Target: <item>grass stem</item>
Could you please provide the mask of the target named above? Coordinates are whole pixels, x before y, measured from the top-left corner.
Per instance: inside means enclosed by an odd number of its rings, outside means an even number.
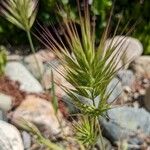
[[[35,54],[35,50],[31,36],[30,30],[27,30],[29,31],[25,31],[27,32],[27,36],[29,41],[31,50],[33,54],[33,56],[35,60],[36,66],[37,64],[37,68],[39,71],[39,81],[41,81],[42,77],[42,73],[39,63]]]

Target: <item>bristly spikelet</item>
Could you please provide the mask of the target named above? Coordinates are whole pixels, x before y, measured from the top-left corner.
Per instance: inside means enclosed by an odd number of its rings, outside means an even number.
[[[0,2],[1,5],[0,10],[1,14],[9,21],[18,27],[26,31],[27,31],[28,29],[29,31],[32,26],[35,20],[37,12],[38,0],[2,0],[4,1]]]
[[[43,39],[41,41],[57,55],[61,62],[66,72],[65,79],[73,86],[73,90],[63,86],[64,89],[67,93],[72,99],[72,101],[83,113],[87,114],[92,114],[96,116],[102,115],[106,110],[110,109],[110,105],[107,103],[107,99],[108,99],[112,91],[109,94],[107,91],[107,87],[110,82],[117,72],[116,68],[119,62],[117,58],[120,54],[120,50],[116,51],[115,50],[117,46],[122,47],[118,44],[114,46],[110,45],[105,51],[105,47],[104,47],[107,36],[108,30],[108,26],[105,32],[100,41],[98,46],[96,45],[95,40],[95,26],[92,26],[88,7],[88,3],[84,2],[84,13],[80,9],[79,0],[78,5],[80,22],[78,25],[73,21],[64,16],[63,21],[63,25],[60,26],[63,32],[64,39],[60,36],[58,31],[53,25],[54,33],[53,35],[48,29],[41,27],[42,31],[42,34],[40,33]],[[92,106],[85,103],[77,95],[84,97],[88,99],[92,102]],[[60,13],[62,12],[62,9],[59,9]],[[122,56],[125,53],[121,53]]]

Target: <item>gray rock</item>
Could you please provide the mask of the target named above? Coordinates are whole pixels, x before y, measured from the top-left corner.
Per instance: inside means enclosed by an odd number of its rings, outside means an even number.
[[[105,150],[112,150],[112,146],[110,142],[108,141],[110,140],[105,139],[107,138],[101,137],[103,138],[102,142],[103,140],[103,144],[105,148]],[[103,149],[100,137],[99,137],[94,148],[91,150],[102,150]]]
[[[111,46],[112,47],[117,46],[115,50],[115,52],[119,50],[120,52],[118,56],[117,55],[117,59],[116,62],[120,62],[119,63],[117,67],[118,68],[124,64],[127,64],[132,60],[137,58],[141,55],[143,51],[143,47],[139,40],[136,39],[131,37],[119,36],[115,36],[112,40],[112,38],[107,40],[105,44],[105,50],[107,50],[107,48]],[[123,58],[121,58],[121,56],[124,51],[125,53],[125,57]],[[127,66],[129,65],[125,65]]]
[[[113,142],[123,139],[125,139],[132,135],[136,133],[138,129],[141,129],[146,135],[150,135],[150,115],[147,111],[142,108],[141,109],[124,106],[125,107],[120,107],[109,110],[107,113],[110,120],[108,121],[104,119],[100,119],[100,122],[104,130],[103,129],[105,136]],[[132,140],[132,138],[129,139]]]
[[[32,139],[30,135],[31,134],[26,133],[28,132],[23,131],[22,134],[22,136],[24,147],[25,150],[30,150],[31,145],[31,141]]]
[[[12,97],[4,94],[2,93],[0,93],[0,109],[6,112],[7,111],[11,109],[12,105]]]
[[[0,109],[0,120],[3,120],[3,113]]]
[[[146,94],[144,100],[144,105],[147,110],[150,111],[150,87],[146,90]]]
[[[117,75],[121,82],[123,86],[127,86],[131,87],[133,84],[135,80],[135,77],[132,71],[130,70],[120,70]]]
[[[130,65],[133,70],[135,71],[136,75],[140,77],[147,76],[149,79],[150,77],[150,56],[142,56],[137,59]]]
[[[43,91],[42,86],[40,84],[32,75],[21,63],[15,62],[8,62],[6,66],[5,71],[6,76],[7,76],[12,80],[21,82],[20,83],[20,88],[25,91],[27,92],[31,92],[38,93]]]
[[[120,95],[121,96],[122,91],[123,93],[123,88],[120,81],[118,80],[120,79],[115,78],[113,79],[112,80],[109,84],[107,90],[107,91],[109,94],[112,90],[112,92],[109,98],[108,99],[108,103],[110,103],[117,99],[117,97],[118,99]]]
[[[12,125],[0,120],[0,150],[24,150],[24,149],[21,137],[19,131]]]
[[[38,67],[36,61],[33,54],[32,55],[26,56],[23,61],[23,62],[26,67],[33,75],[35,77],[38,79],[40,78],[41,74],[43,74],[44,70],[44,66],[41,58],[36,56],[37,57]]]

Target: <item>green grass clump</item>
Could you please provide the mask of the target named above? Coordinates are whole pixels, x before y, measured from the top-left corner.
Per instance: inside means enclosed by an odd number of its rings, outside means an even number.
[[[125,53],[121,51],[122,41],[118,42],[115,46],[112,45],[113,41],[110,44],[106,50],[105,47],[105,43],[108,35],[108,31],[110,20],[107,27],[98,44],[96,44],[95,35],[96,37],[95,28],[95,20],[91,20],[88,7],[88,3],[84,0],[84,11],[81,11],[79,1],[77,1],[78,3],[79,16],[80,20],[79,24],[77,24],[72,20],[63,15],[63,25],[61,24],[60,28],[63,36],[60,35],[57,29],[53,25],[54,33],[56,34],[51,33],[49,30],[42,27],[42,33],[41,35],[43,39],[42,42],[56,54],[65,70],[65,76],[62,72],[58,71],[61,75],[63,75],[67,82],[71,84],[73,88],[64,87],[63,85],[61,86],[71,99],[71,101],[80,111],[83,116],[86,117],[84,121],[76,127],[76,131],[79,142],[80,140],[87,148],[95,144],[95,138],[97,139],[98,136],[101,135],[100,127],[98,128],[100,135],[92,129],[98,126],[98,120],[99,116],[103,116],[107,110],[111,108],[111,104],[107,103],[107,101],[112,92],[113,91],[107,92],[107,88],[110,82],[115,76],[117,72],[117,66],[120,60],[117,59],[120,54],[122,59]],[[64,11],[59,7],[60,14],[64,15],[63,14]],[[83,100],[87,98],[90,102],[90,105]],[[116,27],[113,38],[114,38],[118,27]],[[116,47],[120,47],[118,51],[115,51]],[[81,101],[81,97],[83,98]]]

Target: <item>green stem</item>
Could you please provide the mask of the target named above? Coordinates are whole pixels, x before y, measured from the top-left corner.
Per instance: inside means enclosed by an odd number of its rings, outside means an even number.
[[[31,50],[33,54],[33,56],[35,60],[36,66],[37,64],[37,68],[39,71],[39,76],[40,74],[39,79],[40,81],[42,78],[42,72],[39,64],[35,54],[35,50],[31,36],[30,31],[30,30],[25,31],[27,32],[27,36],[29,41]]]

